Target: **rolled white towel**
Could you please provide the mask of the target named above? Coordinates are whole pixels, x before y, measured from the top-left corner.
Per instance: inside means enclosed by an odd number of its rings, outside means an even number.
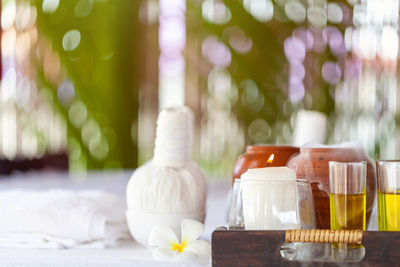
[[[86,247],[91,248],[101,248],[115,246],[118,240],[127,236],[127,228],[125,220],[125,213],[126,207],[124,201],[113,195],[105,192],[92,190],[74,191],[55,189],[46,191],[24,190],[19,189],[0,192],[0,247],[60,248]]]

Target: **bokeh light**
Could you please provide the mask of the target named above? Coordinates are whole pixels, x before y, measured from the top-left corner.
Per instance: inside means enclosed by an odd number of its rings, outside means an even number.
[[[330,23],[338,24],[338,23],[342,22],[343,16],[343,12],[341,6],[337,3],[328,3],[327,8],[327,18]]]
[[[21,64],[30,56],[31,48],[31,40],[29,32],[25,32],[20,34],[19,34],[16,40],[15,49],[15,56],[18,63]]]
[[[168,54],[170,54],[183,49],[185,45],[186,36],[184,23],[178,18],[174,18],[162,19],[161,17],[160,24],[159,35],[159,39],[160,49]]]
[[[109,151],[109,146],[107,141],[104,136],[99,137],[101,138],[92,138],[89,143],[89,150],[92,156],[99,160],[101,160],[105,159]]]
[[[79,0],[75,7],[74,11],[74,15],[79,18],[82,18],[87,16],[92,12],[94,4],[94,0]]]
[[[1,89],[2,95],[2,100],[6,102],[15,100],[16,96],[16,92],[17,74],[15,69],[13,68],[9,68],[5,73],[3,77],[2,84],[2,91]]]
[[[28,3],[22,3],[24,4],[19,4],[17,10],[16,8],[15,23],[15,27],[19,30],[25,30],[31,28],[36,22],[37,12],[36,7],[30,6],[30,4]]]
[[[295,61],[290,63],[290,66],[289,70],[290,76],[293,76],[297,78],[298,79],[303,80],[305,76],[306,73],[304,65],[300,62],[295,62]]]
[[[334,62],[328,61],[324,63],[322,67],[322,76],[325,81],[330,84],[335,84],[339,82],[341,77],[342,73],[340,66],[336,63]]]
[[[215,69],[211,70],[208,76],[207,85],[208,90],[210,94],[211,95],[217,98],[224,99],[229,96],[230,90],[232,86],[232,78],[229,72],[225,70],[214,68]]]
[[[303,82],[298,78],[294,76],[292,76],[289,81],[289,90],[288,94],[289,96],[289,100],[293,103],[297,103],[303,100],[303,99],[305,95],[305,90]]]
[[[141,22],[141,23],[146,24],[150,24],[150,25],[155,23],[158,21],[159,11],[159,6],[158,1],[154,0],[149,0],[142,2],[140,7],[139,10],[139,18]]]
[[[244,54],[248,53],[251,49],[253,44],[252,39],[245,34],[244,31],[237,27],[232,26],[228,28],[224,31],[224,35],[228,36],[230,46],[238,53],[240,54]]]
[[[14,106],[9,105],[8,108],[3,110],[1,116],[1,129],[8,129],[2,132],[1,140],[2,142],[1,149],[2,147],[2,153],[6,159],[12,160],[16,157],[17,153],[17,144],[18,146],[17,137],[17,112]]]
[[[292,1],[288,1],[285,5],[285,8],[286,16],[291,20],[297,23],[301,23],[305,21],[306,17],[306,9],[304,5],[299,1],[295,0],[290,0]]]
[[[323,31],[322,33],[321,29],[315,28],[311,28],[311,32],[313,37],[313,46],[312,50],[317,53],[322,53],[325,51],[326,45],[326,41],[325,43],[323,36]]]
[[[284,50],[286,57],[287,58],[289,62],[296,61],[301,61],[301,62],[305,59],[306,49],[304,42],[300,39],[296,37],[288,37],[284,42]]]
[[[255,113],[261,112],[265,102],[265,98],[264,95],[255,82],[251,80],[244,80],[239,84],[239,88],[241,88],[243,92],[242,97],[242,105],[246,107],[246,109],[247,109]]]
[[[159,0],[159,28],[158,32],[159,38],[158,42],[161,52],[159,58],[159,92],[158,92],[160,107],[162,108],[174,105],[181,105],[184,103],[185,95],[185,63],[183,53],[186,43],[186,29],[185,20],[186,2],[183,0],[176,0],[172,1],[168,0]],[[176,70],[171,69],[171,67],[176,67]]]
[[[248,134],[250,139],[255,143],[260,143],[258,144],[266,143],[271,134],[271,128],[267,122],[264,119],[258,118],[251,122],[248,128]]]
[[[215,66],[221,67],[223,68],[228,66],[231,62],[231,54],[228,47],[222,42],[217,39],[217,37],[213,36],[208,36],[202,43],[202,53],[205,58],[212,64]]]
[[[43,13],[48,14],[54,13],[57,9],[59,5],[60,0],[43,0],[42,5],[42,7]]]
[[[16,5],[15,1],[7,1],[2,8],[1,15],[1,26],[3,30],[6,30],[12,26],[13,26],[14,22],[15,22],[16,10]]]
[[[353,9],[353,20],[354,26],[359,27],[366,24],[368,21],[367,13],[367,9],[365,5],[355,5]]]
[[[73,83],[70,81],[69,80],[62,82],[59,86],[57,92],[57,96],[60,103],[67,107],[68,106],[71,104],[74,99],[75,95],[75,89]]]
[[[308,29],[300,27],[298,28],[296,28],[293,32],[293,36],[294,36],[302,40],[302,41],[305,45],[306,49],[307,52],[312,50],[314,44],[314,40],[312,32]]]
[[[308,21],[312,26],[321,27],[321,28],[325,26],[327,23],[327,16],[323,8],[322,8],[318,6],[310,6],[307,10],[307,15]]]
[[[16,32],[14,28],[12,28],[8,30],[3,32],[2,34],[1,47],[2,56],[5,58],[7,58],[14,55],[15,51],[16,41]]]
[[[172,57],[172,59],[169,55],[163,54],[162,54],[159,59],[159,66],[160,72],[162,72],[165,76],[172,77],[178,75],[183,72],[185,67],[185,63],[184,58],[180,57]]]
[[[381,41],[380,39],[381,47],[379,53],[382,58],[385,59],[393,60],[397,60],[398,54],[399,43],[398,38],[398,33],[396,29],[388,25],[383,27],[381,35]]]
[[[79,45],[81,41],[81,34],[79,30],[73,29],[75,30],[71,30],[66,33],[65,34],[62,40],[62,44],[65,51],[72,51],[76,49]]]
[[[259,21],[264,22],[270,21],[272,18],[274,14],[274,8],[273,3],[269,0],[244,0],[243,3],[245,8],[253,17]]]
[[[215,24],[224,24],[230,21],[230,20],[232,16],[230,9],[226,7],[226,5],[222,2],[211,0],[205,0],[202,5],[202,13],[203,17],[205,20]]]
[[[69,118],[71,122],[74,126],[78,128],[82,127],[83,123],[87,120],[88,114],[87,108],[86,107],[84,103],[80,101],[74,101],[69,108]]]
[[[93,119],[88,119],[83,125],[81,131],[81,135],[82,139],[85,144],[85,145],[89,146],[90,143],[93,142],[95,143],[100,141],[101,137],[101,132],[98,123]]]

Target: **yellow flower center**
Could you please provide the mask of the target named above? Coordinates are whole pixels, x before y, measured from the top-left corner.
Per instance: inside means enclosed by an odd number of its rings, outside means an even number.
[[[173,243],[172,246],[172,250],[176,251],[180,253],[180,252],[184,251],[184,249],[187,245],[185,240],[182,240],[181,244],[177,243]]]

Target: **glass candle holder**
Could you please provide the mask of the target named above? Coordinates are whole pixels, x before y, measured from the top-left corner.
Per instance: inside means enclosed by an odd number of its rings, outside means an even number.
[[[243,211],[242,206],[242,202],[241,183],[241,179],[235,179],[232,191],[230,206],[228,220],[229,229],[244,229]]]
[[[400,161],[396,160],[388,161],[380,160],[376,162],[377,170],[378,191],[377,195],[378,205],[378,227],[380,231],[400,231]]]
[[[360,162],[353,162],[347,163],[330,161],[329,164],[330,192],[330,222],[332,230],[355,229],[366,230],[366,169],[367,165],[366,161]]]
[[[246,230],[276,230],[299,229],[312,229],[316,227],[315,218],[315,212],[311,188],[309,182],[302,180],[293,181],[281,180],[258,180],[242,179],[241,184],[241,191],[244,225]]]

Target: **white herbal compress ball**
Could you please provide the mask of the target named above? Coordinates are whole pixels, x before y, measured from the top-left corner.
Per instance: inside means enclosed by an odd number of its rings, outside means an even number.
[[[193,113],[186,107],[174,107],[162,110],[158,118],[154,153],[154,157],[135,171],[129,181],[127,188],[127,201],[128,209],[127,214],[128,226],[133,237],[141,244],[147,245],[149,233],[154,226],[163,225],[171,228],[179,237],[181,219],[194,219],[203,222],[205,214],[206,182],[203,172],[197,164],[190,159],[193,131]]]

